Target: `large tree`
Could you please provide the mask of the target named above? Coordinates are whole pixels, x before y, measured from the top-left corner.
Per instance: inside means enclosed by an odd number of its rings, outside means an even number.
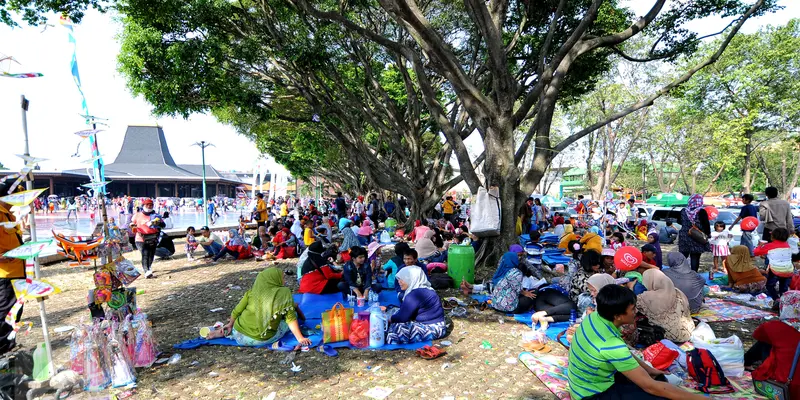
[[[413,0],[345,1],[317,0],[258,1],[172,0],[126,0],[118,6],[125,16],[124,52],[120,62],[134,92],[141,93],[162,112],[194,112],[232,105],[263,120],[295,118],[310,120],[313,114],[352,157],[356,154],[363,172],[413,198],[418,207],[430,206],[437,190],[447,185],[444,165],[455,155],[461,176],[474,193],[481,186],[497,186],[502,200],[502,246],[491,246],[498,250],[513,241],[516,206],[537,186],[554,157],[578,140],[609,123],[648,106],[717,60],[746,20],[774,8],[775,0],[686,0],[665,9],[666,0],[653,0],[651,8],[639,18],[608,0],[553,0],[533,1],[481,0],[417,2]],[[684,27],[687,22],[713,15],[734,18],[714,52],[654,92],[576,131],[555,144],[550,131],[556,106],[588,92],[608,66],[612,52],[636,62],[669,61],[695,50],[702,39]],[[308,111],[294,115],[276,114],[271,106],[276,92],[306,100]],[[420,138],[426,133],[442,136],[444,144],[431,165],[422,163]],[[389,88],[380,78],[394,69],[407,99],[405,106],[391,98]],[[484,144],[483,163],[474,162],[463,141],[476,131]],[[365,143],[369,135],[379,135],[398,157],[397,163],[388,162],[382,152]],[[654,39],[646,52],[630,52],[625,43],[645,33]],[[530,169],[520,169],[520,162],[531,146],[535,149]],[[520,128],[527,127],[521,141],[514,140]]]

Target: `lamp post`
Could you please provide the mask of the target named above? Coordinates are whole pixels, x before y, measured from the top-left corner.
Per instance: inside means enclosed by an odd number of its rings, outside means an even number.
[[[202,181],[203,203],[203,209],[205,221],[205,226],[208,226],[208,201],[206,187],[206,168],[204,152],[205,154],[205,148],[214,145],[208,142],[204,141],[200,141],[193,144],[193,146],[198,146],[201,148],[202,162]]]

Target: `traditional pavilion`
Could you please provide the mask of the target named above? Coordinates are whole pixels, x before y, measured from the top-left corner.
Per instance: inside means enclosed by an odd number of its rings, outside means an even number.
[[[171,155],[166,142],[163,129],[159,126],[128,126],[125,135],[122,146],[114,162],[105,165],[105,180],[113,181],[107,186],[107,192],[113,195],[127,194],[134,197],[167,197],[198,198],[202,197],[202,164],[176,164]],[[83,193],[81,185],[89,182],[87,170],[77,170],[53,171],[34,170],[35,188],[49,187],[48,194],[54,194],[58,196],[74,196]],[[236,175],[223,174],[212,166],[206,165],[207,196],[212,197],[218,195],[236,197],[236,187],[243,184]],[[12,170],[0,171],[0,177],[16,172]]]

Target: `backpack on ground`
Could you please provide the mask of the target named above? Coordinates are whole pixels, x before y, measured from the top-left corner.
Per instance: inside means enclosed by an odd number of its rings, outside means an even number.
[[[734,390],[725,375],[719,363],[712,353],[705,349],[695,348],[687,353],[687,372],[698,384],[697,390],[709,394],[719,394],[732,393]],[[713,390],[710,388],[713,386],[722,386],[722,388]]]
[[[454,281],[452,277],[445,273],[431,273],[429,278],[432,288],[438,290],[442,290],[454,287]]]

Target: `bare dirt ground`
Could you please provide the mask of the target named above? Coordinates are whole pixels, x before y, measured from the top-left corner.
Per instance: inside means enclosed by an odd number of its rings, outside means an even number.
[[[454,318],[455,328],[448,339],[453,345],[444,348],[448,355],[432,361],[423,360],[410,351],[375,352],[343,349],[336,358],[314,351],[294,353],[294,361],[303,371],[295,374],[283,363],[291,353],[273,352],[262,349],[214,346],[179,352],[183,357],[177,365],[165,364],[138,370],[138,386],[129,398],[146,399],[263,399],[275,391],[277,399],[321,398],[365,398],[364,393],[376,386],[394,390],[389,399],[431,398],[436,399],[551,399],[555,398],[527,368],[514,360],[522,350],[519,344],[521,332],[529,328],[493,311],[470,311],[465,318]],[[266,263],[253,261],[226,261],[213,265],[203,261],[189,262],[184,258],[182,242],[176,241],[177,253],[172,260],[154,262],[157,279],[138,279],[134,285],[145,293],[138,296],[139,307],[149,315],[160,350],[167,356],[176,352],[172,345],[198,336],[199,328],[225,319]],[[61,263],[42,267],[43,275],[64,291],[45,302],[56,366],[68,366],[69,334],[57,334],[52,329],[67,325],[75,325],[89,316],[86,306],[87,291],[93,287],[91,269],[72,267]],[[38,308],[34,302],[25,306],[23,320],[35,324],[29,335],[21,334],[19,341],[24,348],[31,349],[42,339]],[[760,321],[711,324],[719,336],[739,335],[749,345],[752,341],[750,335]],[[72,399],[101,399],[123,391],[111,389],[101,393],[72,395]],[[296,290],[297,285],[294,276],[286,275],[286,284]],[[295,271],[296,262],[285,262],[279,265],[286,270]],[[139,252],[125,254],[127,258],[139,265]],[[553,345],[555,354],[567,354],[563,347]],[[483,340],[491,342],[492,349],[481,349]],[[439,293],[442,297],[459,294],[452,290]],[[478,276],[490,275],[492,271],[478,271]],[[209,311],[219,307],[225,310],[217,313]],[[241,286],[239,291],[228,286]]]

